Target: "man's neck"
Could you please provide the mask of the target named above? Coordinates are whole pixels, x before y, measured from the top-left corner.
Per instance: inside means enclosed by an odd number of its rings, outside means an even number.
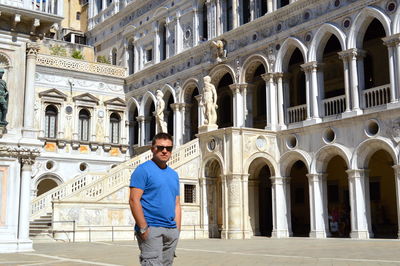
[[[158,161],[153,158],[152,160],[159,168],[164,169],[167,167],[167,164],[163,162]]]

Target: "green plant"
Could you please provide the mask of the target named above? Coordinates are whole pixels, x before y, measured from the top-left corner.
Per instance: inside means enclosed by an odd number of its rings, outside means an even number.
[[[50,53],[51,55],[62,56],[67,56],[67,53],[65,48],[59,45],[55,45],[50,48]]]
[[[72,58],[83,60],[84,58],[84,57],[80,50],[74,50],[71,55]]]
[[[97,58],[97,62],[100,63],[110,64],[110,62],[107,58],[106,56],[98,56]]]

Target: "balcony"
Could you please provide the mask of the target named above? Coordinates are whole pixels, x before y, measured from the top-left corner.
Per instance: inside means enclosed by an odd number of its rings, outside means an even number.
[[[20,0],[0,0],[0,5],[10,6],[11,7],[15,7],[19,9],[23,9],[52,15],[61,16],[63,15],[62,10],[63,12],[63,1],[59,0],[24,0],[26,1]]]
[[[345,95],[342,95],[338,96],[326,99],[323,100],[324,112],[324,116],[330,116],[337,115],[343,113],[346,109],[346,99]]]
[[[300,122],[306,120],[307,116],[307,106],[305,103],[304,105],[300,105],[292,107],[287,108],[287,119],[289,124],[294,123]]]
[[[386,85],[368,89],[363,91],[363,93],[365,104],[365,108],[370,108],[386,104],[390,102],[390,84],[386,84]]]

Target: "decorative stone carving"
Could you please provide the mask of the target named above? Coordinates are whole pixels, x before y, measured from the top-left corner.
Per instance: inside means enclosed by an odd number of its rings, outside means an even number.
[[[18,147],[4,146],[0,146],[0,157],[11,157],[18,158],[24,164],[33,165],[35,161],[36,157],[37,157],[41,154],[40,153],[39,149],[26,147]]]
[[[227,50],[225,48],[225,44],[223,40],[216,40],[211,42],[211,46],[216,49],[216,54],[215,54],[217,62],[221,62],[224,58],[225,60],[227,55]]]
[[[156,95],[157,102],[156,103],[156,110],[154,114],[156,118],[157,131],[160,132],[167,132],[167,124],[164,120],[164,115],[165,103],[163,99],[164,94],[163,94],[161,90],[157,90]]]
[[[211,77],[209,76],[205,76],[204,81],[203,96],[201,104],[203,106],[204,118],[205,116],[204,123],[206,125],[216,125],[217,117],[216,109],[218,108],[217,101],[217,95],[215,87],[211,82]]]

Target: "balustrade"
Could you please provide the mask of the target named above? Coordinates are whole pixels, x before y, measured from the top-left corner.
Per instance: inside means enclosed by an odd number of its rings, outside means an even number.
[[[342,95],[338,96],[326,99],[323,100],[324,108],[324,115],[327,116],[336,115],[342,113],[346,110],[346,99],[345,95]]]
[[[365,108],[369,108],[389,103],[390,101],[390,84],[385,85],[369,89],[363,91],[365,103]]]
[[[294,123],[306,120],[307,116],[307,106],[305,103],[304,105],[300,105],[292,107],[287,108],[287,111],[288,123]]]

